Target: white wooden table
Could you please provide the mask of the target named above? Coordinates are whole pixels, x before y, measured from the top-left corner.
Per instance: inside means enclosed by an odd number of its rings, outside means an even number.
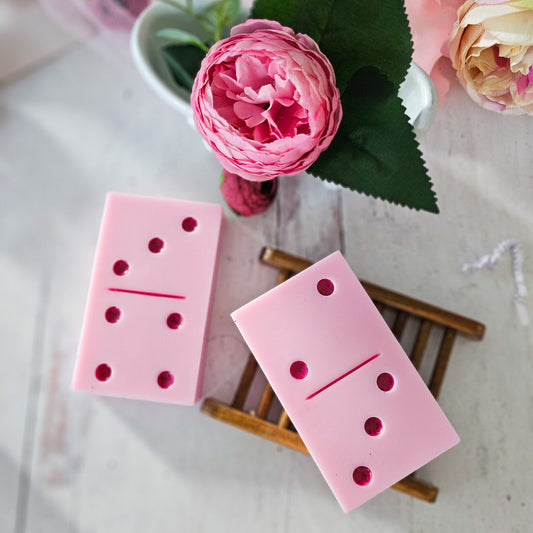
[[[460,266],[479,257],[507,236],[519,239],[526,250],[525,277],[533,294],[533,118],[504,118],[476,107],[456,85],[421,145],[439,197],[441,214],[437,216],[392,206],[349,191],[330,189],[307,175],[282,179],[276,203],[265,215],[239,220],[228,209],[208,349],[205,393],[229,401],[248,353],[228,313],[273,285],[276,274],[256,261],[261,246],[268,244],[316,260],[340,247],[357,274],[368,280],[477,319],[488,325],[483,343],[458,339],[439,401],[462,438],[462,443],[424,468],[420,476],[441,488],[436,504],[428,504],[390,490],[345,516],[310,458],[212,420],[193,408],[93,396],[69,390],[101,211],[107,190],[223,203],[218,187],[220,166],[185,122],[155,97],[134,72],[122,71],[84,46],[76,46],[13,82],[0,86],[0,337],[2,341],[0,383],[0,532],[5,533],[140,532],[388,532],[523,532],[531,529],[533,484],[533,362],[532,329],[520,326],[511,299],[514,290],[509,256],[493,270],[466,276]]]

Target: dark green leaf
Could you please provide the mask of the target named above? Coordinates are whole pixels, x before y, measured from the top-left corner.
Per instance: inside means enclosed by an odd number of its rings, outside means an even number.
[[[397,86],[403,81],[412,56],[412,46],[407,18],[402,0],[256,0],[252,10],[252,17],[276,20],[298,32],[307,34],[318,43],[322,51],[330,60],[335,70],[338,87],[342,92],[355,72],[365,66],[376,66],[381,68]]]
[[[311,174],[374,197],[379,197],[401,205],[438,213],[436,199],[413,132],[407,120],[395,86],[380,70],[374,67],[367,67],[358,71],[350,80],[342,98],[343,118],[338,132],[330,146],[308,170]]]
[[[172,45],[161,48],[161,52],[162,56],[170,70],[174,79],[178,85],[182,86],[190,92],[192,88],[194,81],[202,60],[205,56],[205,52],[194,45]]]

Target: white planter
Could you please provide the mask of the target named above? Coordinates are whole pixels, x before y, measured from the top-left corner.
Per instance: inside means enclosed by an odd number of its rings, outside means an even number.
[[[137,20],[131,35],[131,48],[134,61],[139,71],[150,87],[167,103],[182,114],[192,125],[192,112],[187,91],[175,83],[169,70],[158,50],[169,41],[156,35],[157,31],[164,28],[173,27],[188,31],[197,34],[201,39],[205,37],[193,21],[176,9],[166,4],[155,2],[146,9]],[[434,118],[437,107],[437,95],[433,82],[423,70],[413,63],[408,71],[406,78],[400,87],[399,95],[404,103],[408,115],[416,133],[420,134],[427,130]]]
[[[192,120],[192,110],[189,103],[189,96],[186,90],[175,83],[169,70],[158,50],[169,41],[156,35],[159,30],[170,27],[178,28],[198,34],[198,28],[188,17],[169,5],[155,2],[151,5],[140,15],[135,24],[131,36],[131,50],[135,64],[141,75],[152,89],[165,101],[172,107],[181,113],[187,118]]]

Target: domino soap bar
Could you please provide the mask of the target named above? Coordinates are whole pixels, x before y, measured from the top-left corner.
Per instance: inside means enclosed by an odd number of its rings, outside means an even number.
[[[459,442],[459,438],[409,359],[344,259],[340,252],[336,252],[234,312],[232,317],[345,513],[352,510]]]
[[[201,395],[205,338],[212,296],[223,210],[220,205],[110,193],[107,197],[97,248],[72,388],[101,394],[190,405],[196,402]]]

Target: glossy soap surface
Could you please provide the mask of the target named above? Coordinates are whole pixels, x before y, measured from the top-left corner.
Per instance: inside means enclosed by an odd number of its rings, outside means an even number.
[[[340,252],[336,252],[234,312],[232,317],[344,511],[355,508],[459,442],[459,438],[414,367],[346,262]]]
[[[218,243],[222,219],[222,209],[220,205],[110,193],[107,198],[96,253],[83,328],[72,388],[108,395],[193,405],[200,397],[203,366],[204,338],[206,333],[216,264]]]

